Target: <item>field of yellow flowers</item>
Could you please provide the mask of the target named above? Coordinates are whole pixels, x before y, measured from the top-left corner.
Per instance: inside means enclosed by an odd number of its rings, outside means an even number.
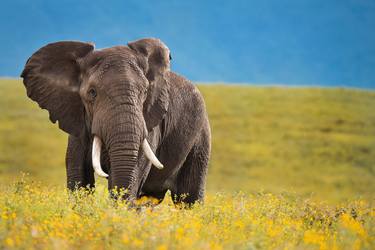
[[[191,209],[182,209],[174,206],[169,197],[160,205],[153,208],[147,207],[140,209],[128,209],[124,202],[115,202],[108,198],[108,193],[101,184],[93,194],[81,191],[69,195],[63,188],[45,186],[23,178],[11,185],[1,187],[0,208],[0,231],[1,249],[154,249],[358,249],[375,249],[375,207],[366,200],[359,200],[344,204],[331,206],[289,196],[275,195],[267,193],[251,194],[238,193],[234,195],[222,194],[208,195],[204,205],[196,205]]]

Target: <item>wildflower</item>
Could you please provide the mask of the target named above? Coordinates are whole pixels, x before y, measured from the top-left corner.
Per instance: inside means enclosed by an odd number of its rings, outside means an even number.
[[[308,244],[315,244],[320,246],[320,250],[324,250],[327,249],[327,246],[325,237],[323,233],[318,232],[314,230],[306,230],[304,234],[304,242]]]
[[[167,246],[163,244],[161,245],[160,245],[155,249],[158,250],[168,250]]]
[[[367,234],[366,232],[363,228],[360,222],[359,222],[354,219],[349,215],[346,213],[341,216],[341,220],[344,227],[348,228],[348,229],[362,237],[364,240],[367,236]]]
[[[5,240],[5,244],[10,247],[13,247],[14,246],[14,242],[13,239],[9,238],[8,238],[6,239]]]
[[[133,239],[132,242],[133,246],[139,248],[143,247],[144,243],[143,241],[137,238]]]
[[[128,244],[130,241],[129,236],[127,234],[123,234],[122,238],[122,242],[125,244]]]
[[[184,235],[184,230],[183,228],[179,228],[177,229],[175,234],[176,240],[180,240],[183,239]]]

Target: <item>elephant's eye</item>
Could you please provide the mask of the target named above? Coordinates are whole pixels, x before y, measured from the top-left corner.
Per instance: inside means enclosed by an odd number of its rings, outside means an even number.
[[[90,97],[93,101],[97,95],[96,90],[94,88],[90,88],[87,93],[88,93],[89,99]]]

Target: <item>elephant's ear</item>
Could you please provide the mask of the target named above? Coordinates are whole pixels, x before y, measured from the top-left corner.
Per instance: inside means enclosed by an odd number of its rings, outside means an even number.
[[[28,97],[37,102],[41,108],[49,110],[49,119],[54,123],[58,120],[60,128],[66,132],[77,136],[81,133],[84,127],[84,108],[79,95],[80,79],[80,69],[78,59],[85,57],[89,53],[94,50],[93,44],[70,41],[65,41],[48,44],[37,51],[29,58],[21,75],[24,84],[26,88]]]
[[[140,57],[140,64],[150,84],[147,97],[143,107],[143,111],[147,128],[150,131],[154,127],[159,124],[167,112],[169,103],[169,85],[166,76],[170,69],[170,52],[166,45],[158,39],[150,38],[142,39],[134,42],[128,43],[129,47],[137,52]]]

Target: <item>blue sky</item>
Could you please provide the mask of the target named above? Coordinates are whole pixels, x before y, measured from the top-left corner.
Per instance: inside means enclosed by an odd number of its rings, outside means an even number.
[[[144,37],[157,37],[163,40],[171,50],[173,59],[171,69],[195,81],[270,84],[339,86],[375,88],[375,0],[313,0],[211,1],[196,0],[186,1],[83,1],[63,0],[57,1],[35,0],[29,1],[11,0],[3,0],[1,4],[0,27],[0,76],[19,76],[27,58],[36,50],[47,43],[62,40],[78,40],[95,42],[97,48],[108,47]]]

